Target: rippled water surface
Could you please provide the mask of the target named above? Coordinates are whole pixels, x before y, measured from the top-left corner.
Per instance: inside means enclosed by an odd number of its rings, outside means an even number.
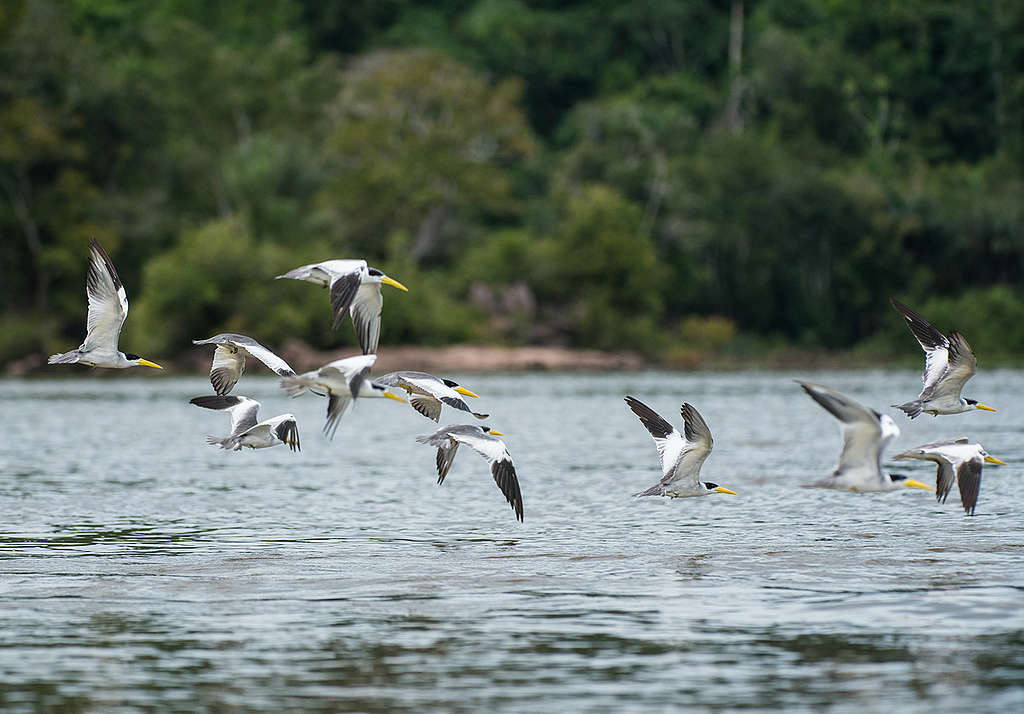
[[[923,490],[867,495],[798,488],[832,469],[840,442],[834,421],[791,381],[798,376],[825,383],[879,409],[917,395],[918,373],[900,372],[462,376],[515,458],[524,494],[525,524],[517,523],[478,455],[462,449],[444,486],[435,485],[433,450],[412,439],[435,426],[406,407],[386,400],[362,401],[344,417],[333,443],[321,436],[325,402],[312,395],[288,401],[272,379],[246,375],[234,391],[262,400],[264,418],[289,410],[298,416],[303,449],[228,453],[204,444],[205,434],[227,433],[227,417],[188,405],[189,397],[210,392],[204,379],[106,373],[65,380],[0,381],[0,674],[0,708],[108,711],[662,711],[676,708],[913,711],[939,710],[1024,711],[1024,406],[1024,372],[988,370],[973,379],[967,392],[1000,410],[910,421],[890,410],[904,432],[890,453],[940,438],[970,436],[1010,465],[986,468],[976,517],[964,516],[955,490],[944,506]],[[702,475],[740,493],[695,499],[630,498],[660,477],[652,440],[621,399],[629,392],[675,422],[684,399],[702,411],[717,441]],[[931,464],[894,462],[890,468],[934,483]],[[465,421],[446,409],[442,424]]]

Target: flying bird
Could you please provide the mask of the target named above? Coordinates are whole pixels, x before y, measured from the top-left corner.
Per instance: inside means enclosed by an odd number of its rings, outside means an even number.
[[[945,503],[955,478],[960,494],[963,508],[968,515],[974,515],[979,494],[984,462],[1006,466],[1004,462],[988,454],[979,443],[970,443],[965,437],[954,441],[942,441],[923,445],[897,455],[894,459],[917,459],[931,461],[937,464],[936,484],[936,500]]]
[[[296,374],[283,359],[250,337],[238,334],[225,333],[203,340],[193,340],[193,344],[198,345],[214,344],[216,347],[210,372],[210,381],[218,395],[227,395],[244,372],[246,355],[255,358],[280,376],[292,376]]]
[[[247,397],[214,395],[196,397],[190,400],[191,404],[213,410],[227,411],[231,418],[231,435],[227,437],[207,436],[207,443],[219,446],[223,449],[239,451],[244,447],[253,449],[266,448],[286,443],[292,451],[301,450],[296,420],[292,414],[282,414],[261,422],[257,421],[260,402]]]
[[[488,415],[472,411],[460,394],[478,399],[478,395],[451,380],[437,377],[428,373],[413,371],[400,371],[386,374],[376,378],[377,383],[405,389],[409,396],[409,403],[417,412],[438,423],[442,409],[442,403],[471,414],[478,419],[486,419]]]
[[[90,262],[87,278],[88,313],[87,320],[87,335],[83,343],[75,350],[49,356],[48,364],[80,363],[95,367],[122,369],[137,366],[145,366],[164,369],[159,365],[134,354],[121,352],[118,348],[119,335],[128,313],[129,307],[125,289],[108,255],[95,238],[90,238]]]
[[[374,354],[345,358],[331,362],[315,370],[298,375],[282,377],[281,385],[291,397],[296,397],[311,389],[319,389],[325,391],[328,397],[327,417],[324,427],[324,434],[329,438],[333,438],[338,426],[339,420],[353,400],[357,398],[387,398],[406,403],[405,399],[392,393],[387,385],[381,384],[369,377],[369,371],[378,357]]]
[[[659,483],[633,496],[639,497],[660,495],[674,498],[704,496],[714,493],[736,494],[737,493],[712,482],[699,481],[700,468],[713,450],[713,439],[709,428],[697,410],[690,403],[685,403],[680,407],[684,425],[683,435],[647,405],[631,396],[626,396],[625,401],[654,439],[661,461],[663,476]]]
[[[918,399],[899,405],[891,405],[901,410],[912,419],[924,412],[934,415],[958,413],[975,410],[997,411],[993,408],[974,400],[961,397],[962,386],[977,372],[977,360],[965,338],[956,331],[945,336],[922,317],[903,304],[891,298],[892,305],[904,318],[926,355],[926,365],[922,375],[923,387]]]
[[[863,492],[892,491],[904,486],[932,490],[930,486],[904,476],[887,474],[882,468],[882,451],[889,442],[899,435],[900,431],[894,420],[890,417],[863,406],[854,400],[832,389],[808,382],[797,380],[806,393],[839,421],[843,442],[838,464],[830,477],[806,485],[813,487],[831,488]]]
[[[523,522],[523,505],[520,487],[513,462],[502,439],[498,438],[504,434],[486,426],[472,425],[455,425],[445,427],[431,434],[416,437],[417,442],[437,447],[436,462],[438,474],[438,485],[442,484],[452,464],[460,444],[464,444],[483,456],[488,461],[495,482],[513,509],[517,519]]]
[[[343,319],[346,312],[350,313],[363,354],[375,354],[378,346],[383,300],[380,285],[386,284],[404,291],[408,290],[405,286],[375,268],[368,266],[365,260],[330,260],[300,267],[275,277],[308,281],[329,289],[334,318],[332,327],[336,329]]]

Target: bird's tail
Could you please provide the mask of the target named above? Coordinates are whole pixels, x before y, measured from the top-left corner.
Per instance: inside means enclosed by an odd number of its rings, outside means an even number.
[[[226,450],[241,450],[242,446],[241,441],[237,436],[222,437],[218,437],[210,435],[207,438],[207,443],[213,445],[217,445]]]
[[[918,400],[913,400],[915,401],[908,402],[901,405],[890,405],[901,410],[910,418],[913,419],[921,414],[922,401]]]
[[[300,375],[286,376],[281,379],[280,384],[282,388],[286,390],[287,394],[292,397],[296,397],[308,391],[314,383],[313,373],[305,373]]]
[[[51,355],[48,359],[48,364],[58,364],[75,363],[79,361],[79,350],[73,350],[68,352]]]
[[[644,491],[632,495],[634,497],[657,496],[662,495],[662,487],[660,483],[651,487]]]

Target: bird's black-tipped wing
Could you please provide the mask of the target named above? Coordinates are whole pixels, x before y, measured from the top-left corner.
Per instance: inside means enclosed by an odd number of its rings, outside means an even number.
[[[667,439],[675,429],[671,424],[644,403],[631,396],[626,396],[625,400],[628,406],[641,421],[645,427],[655,439]]]
[[[382,312],[383,299],[380,283],[365,283],[360,285],[350,309],[354,327],[361,347],[364,354],[375,353],[378,346]]]
[[[982,472],[982,458],[976,458],[961,462],[958,466],[956,475],[963,508],[968,515],[974,515],[979,495]]]
[[[713,448],[713,440],[711,432],[708,426],[698,411],[690,403],[684,403],[681,407],[681,415],[684,421],[684,434],[686,441],[705,448],[709,451]]]
[[[495,482],[513,509],[516,517],[519,521],[523,522],[523,505],[520,487],[514,466],[510,458],[504,458],[492,462],[491,471]]]
[[[948,344],[945,336],[921,316],[905,305],[890,297],[891,304],[904,318],[913,334],[925,351],[936,348],[945,348]]]
[[[287,444],[292,451],[300,451],[301,449],[297,424],[295,420],[289,419],[278,424],[275,430],[275,435],[282,441]]]
[[[90,262],[87,278],[87,294],[88,302],[87,335],[82,346],[87,350],[96,349],[106,349],[117,350],[120,332],[127,316],[129,307],[125,289],[110,258],[94,236],[90,241]]]
[[[450,469],[456,455],[459,444],[459,442],[449,439],[446,444],[439,445],[436,454],[436,462],[438,477],[437,484],[441,485]]]
[[[258,424],[258,411],[260,406],[259,402],[248,397],[240,396],[211,395],[192,398],[189,403],[208,409],[228,411],[232,421],[232,435],[238,435]]]

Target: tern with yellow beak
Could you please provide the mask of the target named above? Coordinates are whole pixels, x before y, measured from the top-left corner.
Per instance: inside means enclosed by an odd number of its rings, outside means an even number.
[[[713,482],[699,481],[700,469],[712,450],[713,441],[710,429],[697,410],[690,403],[685,403],[680,407],[685,429],[683,435],[647,405],[631,396],[626,396],[625,401],[654,439],[661,461],[663,476],[659,483],[633,496],[668,496],[674,498],[704,496],[714,493],[737,494]]]
[[[363,355],[376,353],[379,339],[383,300],[380,285],[385,284],[404,291],[408,290],[405,286],[375,268],[368,266],[365,260],[329,260],[296,268],[275,278],[303,280],[328,288],[334,316],[332,328],[337,328],[343,319],[346,312],[350,313]]]
[[[451,425],[443,428],[432,434],[416,437],[417,442],[436,447],[436,463],[438,475],[437,485],[442,485],[451,467],[460,444],[464,444],[483,456],[489,463],[493,479],[513,509],[515,516],[519,521],[523,522],[523,501],[520,487],[514,464],[503,440],[497,437],[505,435],[489,427],[476,425]]]
[[[353,400],[360,398],[387,398],[406,404],[405,399],[390,392],[388,386],[379,383],[369,377],[369,372],[377,357],[375,354],[350,357],[334,361],[315,370],[299,375],[282,377],[280,384],[290,396],[296,397],[313,388],[325,391],[328,397],[327,416],[323,432],[328,438],[332,438],[337,429],[339,420]]]
[[[988,454],[979,443],[970,443],[965,437],[954,441],[941,441],[920,446],[895,456],[894,459],[917,459],[931,461],[937,464],[936,485],[936,499],[944,504],[955,478],[961,497],[962,506],[968,515],[974,515],[980,490],[983,463],[1006,465],[1003,461]]]
[[[442,403],[471,414],[478,419],[486,419],[488,415],[472,411],[460,394],[478,399],[478,395],[451,380],[437,377],[428,373],[413,371],[400,371],[386,374],[375,379],[379,383],[404,389],[409,395],[409,403],[417,412],[438,423],[442,408]]]
[[[922,375],[923,387],[918,399],[899,405],[891,405],[906,413],[912,419],[924,412],[935,416],[941,414],[954,414],[976,410],[997,411],[993,408],[974,400],[961,397],[963,386],[977,372],[977,363],[974,353],[964,337],[956,331],[945,336],[922,317],[903,304],[891,298],[892,305],[904,318],[913,334],[926,354],[926,365]]]
[[[903,487],[919,488],[931,491],[931,487],[913,479],[886,473],[882,468],[882,451],[889,442],[901,433],[893,418],[863,406],[851,398],[827,387],[803,381],[797,380],[806,393],[839,421],[843,442],[838,464],[830,476],[806,486],[865,492],[893,491]]]
[[[96,367],[120,369],[142,366],[164,369],[159,365],[133,354],[121,352],[118,347],[120,333],[128,313],[129,307],[125,289],[108,255],[95,238],[90,238],[90,262],[87,278],[87,295],[88,301],[87,336],[78,349],[50,356],[47,364],[63,364],[78,363]]]

